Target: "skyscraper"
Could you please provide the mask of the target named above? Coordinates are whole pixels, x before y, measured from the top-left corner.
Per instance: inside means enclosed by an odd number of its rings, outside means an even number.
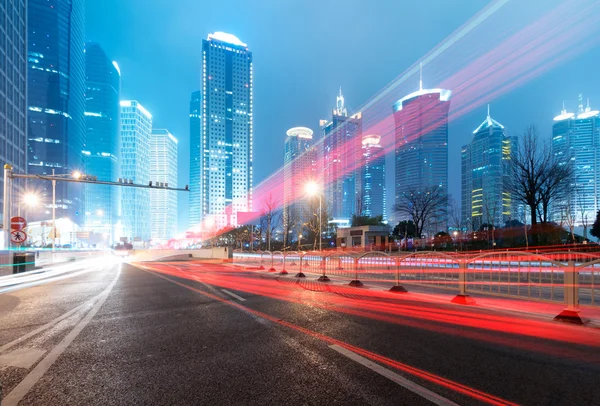
[[[150,179],[154,185],[173,187],[177,187],[177,149],[178,141],[167,129],[153,129],[151,134],[150,151]],[[165,242],[175,236],[177,228],[178,209],[177,208],[177,192],[169,190],[150,189],[150,210],[151,232],[152,242]]]
[[[120,102],[121,110],[121,171],[122,177],[127,182],[146,184],[150,181],[150,141],[152,125],[152,116],[138,101],[123,100]],[[146,242],[150,240],[150,221],[149,190],[143,188],[123,187],[122,194],[122,221],[124,229],[124,237],[133,242]]]
[[[26,36],[27,12],[25,2],[20,1],[16,2],[4,2],[0,3],[0,57],[2,61],[0,65],[0,159],[4,162],[12,165],[15,172],[23,173],[26,169],[26,87],[27,72],[26,57]],[[0,187],[3,188],[3,179],[0,179]],[[0,199],[0,208],[3,203],[3,195]],[[11,200],[15,203],[15,197]]]
[[[211,224],[218,229],[227,225],[237,225],[237,212],[246,212],[252,210],[253,148],[253,88],[252,55],[246,44],[233,35],[221,32],[209,34],[207,39],[203,40],[202,87],[202,219]]]
[[[362,138],[361,183],[361,198],[359,201],[361,205],[360,214],[364,216],[376,217],[381,215],[384,221],[388,220],[386,211],[387,205],[385,179],[385,153],[380,143],[381,136],[375,135],[368,135]]]
[[[484,224],[491,224],[497,227],[501,227],[510,219],[513,209],[509,185],[510,179],[509,163],[512,150],[515,146],[515,139],[506,136],[504,126],[490,117],[490,111],[488,105],[488,116],[474,132],[471,143],[462,147],[462,170],[461,193],[462,200],[461,213],[464,222],[473,230],[478,230]]]
[[[85,148],[85,69],[84,46],[84,0],[28,0],[28,39],[28,172],[34,174],[51,174],[53,169],[57,175],[84,169],[84,161],[82,152]],[[56,217],[68,215],[78,223],[83,223],[83,215],[79,216],[83,201],[83,184],[57,182],[56,190]],[[38,186],[42,188],[46,196],[43,200],[49,209],[51,201],[51,187],[48,182],[40,182]]]
[[[99,180],[116,181],[120,176],[119,160],[120,152],[120,72],[117,64],[109,59],[101,47],[95,43],[87,43],[86,48],[86,109],[85,113],[86,133],[84,156],[86,174],[96,176]],[[106,234],[108,242],[113,243],[115,239],[115,226],[120,220],[121,188],[102,185],[89,185],[84,185],[85,207],[85,226],[88,231]]]
[[[321,174],[317,174],[317,161],[318,157],[316,148],[312,144],[313,131],[305,127],[295,127],[287,130],[287,137],[285,142],[284,165],[284,193],[283,210],[285,229],[295,229],[304,224],[308,209],[308,198],[305,191],[306,185],[310,182],[314,182],[321,178]]]
[[[408,95],[396,102],[393,107],[395,123],[395,174],[396,182],[395,187],[396,203],[404,193],[420,192],[432,187],[441,187],[444,193],[448,193],[448,114],[450,102],[451,91],[442,89],[423,89],[421,79],[419,90]],[[436,232],[446,228],[446,219],[435,219],[431,231]]]
[[[360,169],[362,122],[361,112],[349,117],[345,106],[345,102],[341,89],[336,101],[336,107],[332,113],[332,120],[323,124],[323,168],[325,201],[333,222],[341,226],[348,226],[353,215],[357,213],[357,202],[359,198],[360,183]]]
[[[202,141],[201,136],[201,91],[194,91],[191,96],[189,118],[190,132],[190,181],[189,204],[189,214],[188,223],[190,228],[194,228],[199,226],[201,221],[202,201],[202,188],[201,145]]]
[[[564,106],[561,114],[554,118],[552,148],[554,159],[562,163],[572,162],[574,171],[574,183],[571,194],[565,198],[563,203],[552,208],[554,220],[559,222],[560,216],[564,216],[564,210],[569,210],[570,214],[576,225],[592,224],[600,207],[599,195],[600,187],[600,111],[590,109],[589,99],[585,109],[583,104],[582,95],[580,95],[577,115],[567,112]]]

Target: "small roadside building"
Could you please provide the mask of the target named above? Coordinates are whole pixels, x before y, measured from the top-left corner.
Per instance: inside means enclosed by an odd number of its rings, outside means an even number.
[[[367,225],[365,226],[361,226],[345,228],[338,228],[337,233],[336,246],[339,248],[356,248],[374,250],[384,250],[388,247],[390,228],[386,225]]]

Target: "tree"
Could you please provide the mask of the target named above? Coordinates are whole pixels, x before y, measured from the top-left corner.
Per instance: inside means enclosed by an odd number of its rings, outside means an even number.
[[[599,210],[596,215],[596,218],[592,226],[592,229],[590,230],[590,234],[600,240],[600,210]]]
[[[394,228],[392,232],[393,235],[398,236],[402,238],[414,238],[416,234],[416,229],[415,225],[412,220],[407,220],[409,221],[404,220],[399,222]]]
[[[443,218],[447,213],[448,196],[440,186],[433,186],[421,189],[410,189],[400,196],[399,203],[394,206],[394,210],[408,219],[412,220],[416,228],[416,236],[421,237],[424,227],[430,224],[433,219]]]
[[[264,227],[260,227],[265,230],[266,234],[267,250],[270,251],[271,247],[272,234],[277,227],[280,219],[280,215],[278,208],[280,204],[278,199],[273,198],[272,194],[271,193],[262,201],[263,207],[260,214],[262,218],[261,223],[265,222],[264,223]]]
[[[379,215],[374,217],[368,216],[353,215],[351,221],[351,226],[353,227],[371,225],[383,225],[383,215]]]
[[[587,232],[589,225],[588,213],[583,195],[584,194],[582,188],[576,188],[577,200],[577,204],[581,220],[581,224],[583,227],[583,237],[585,241],[587,238]]]
[[[306,208],[305,217],[306,221],[305,226],[308,230],[313,239],[313,249],[316,250],[318,245],[320,233],[327,232],[330,219],[327,206],[323,201],[320,209],[319,206],[319,197],[313,196],[309,201],[309,203]]]
[[[547,223],[549,219],[549,209],[553,203],[563,198],[571,191],[573,168],[569,161],[564,162],[554,159],[552,152],[547,143],[540,141],[536,127],[532,125],[525,129],[518,147],[513,149],[509,163],[509,170],[512,181],[509,185],[509,190],[514,200],[523,204],[530,208],[531,223],[534,227],[538,222],[538,218],[543,223]]]

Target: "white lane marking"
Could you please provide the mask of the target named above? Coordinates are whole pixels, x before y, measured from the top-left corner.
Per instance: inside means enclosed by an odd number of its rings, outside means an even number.
[[[30,390],[48,370],[51,366],[89,323],[105,302],[117,281],[121,272],[120,265],[118,272],[115,278],[107,288],[102,292],[98,301],[94,306],[87,314],[59,344],[51,350],[49,354],[39,362],[37,366],[3,399],[3,406],[17,406],[18,404]]]
[[[0,355],[0,366],[11,366],[15,367],[28,369],[32,366],[44,355],[45,351],[40,349],[34,348],[21,348],[23,349],[18,349],[3,355]]]
[[[0,353],[1,353],[12,347],[17,344],[46,330],[52,327],[56,324],[80,310],[84,307],[93,303],[97,299],[99,295],[83,303],[73,309],[62,315],[56,318],[34,330],[0,347]]]
[[[220,290],[227,294],[231,296],[240,301],[247,301],[244,298],[232,292],[225,289],[222,289]]]
[[[394,382],[408,390],[428,400],[437,405],[452,406],[457,406],[459,405],[399,375],[375,363],[370,360],[359,355],[340,346],[334,344],[329,346],[332,349],[360,364],[368,368],[382,376]]]

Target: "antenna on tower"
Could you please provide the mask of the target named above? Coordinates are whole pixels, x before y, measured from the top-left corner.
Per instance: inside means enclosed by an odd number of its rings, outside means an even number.
[[[422,90],[423,88],[422,71],[422,69],[423,65],[421,61],[420,66],[420,75],[419,86],[419,90]]]
[[[490,104],[487,104],[487,116],[490,117]]]
[[[580,92],[578,99],[579,99],[579,103],[578,107],[579,113],[580,113],[584,112],[583,103],[583,98],[581,93]]]

